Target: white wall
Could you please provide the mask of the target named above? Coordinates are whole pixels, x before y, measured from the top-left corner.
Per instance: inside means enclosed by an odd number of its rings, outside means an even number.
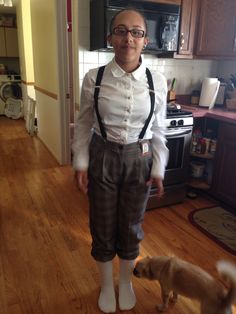
[[[19,46],[20,66],[20,70],[22,82],[22,95],[24,106],[24,116],[26,117],[27,108],[28,104],[28,96],[35,99],[34,80],[34,67],[32,45],[31,18],[30,0],[22,0],[17,2],[17,20],[18,40]]]
[[[176,90],[177,94],[191,94],[192,90],[200,88],[203,77],[213,77],[217,75],[218,71],[218,61],[202,60],[194,60],[166,59],[158,58],[153,55],[144,55],[143,58],[146,65],[151,68],[158,70],[164,74],[169,81],[174,77],[177,78],[177,83]],[[113,53],[107,52],[99,52],[89,51],[89,46],[90,30],[89,26],[90,22],[89,17],[89,0],[78,0],[78,16],[79,24],[78,22],[79,35],[78,33],[79,41],[79,76],[80,88],[85,74],[89,69],[105,64],[110,61],[113,56]]]
[[[67,117],[67,113],[65,109],[66,103],[66,98],[67,86],[63,85],[66,80],[64,70],[67,64],[67,56],[63,54],[66,50],[66,43],[63,42],[67,29],[65,14],[66,12],[66,1],[62,0],[54,0],[46,1],[30,0],[32,33],[32,39],[35,83],[38,123],[38,136],[56,158],[60,164],[68,163],[70,154],[68,134],[69,124],[66,124]]]
[[[231,73],[232,74],[236,75],[236,61],[223,61],[219,63],[219,69],[218,67],[219,74],[220,74],[222,78],[226,79],[230,77]]]

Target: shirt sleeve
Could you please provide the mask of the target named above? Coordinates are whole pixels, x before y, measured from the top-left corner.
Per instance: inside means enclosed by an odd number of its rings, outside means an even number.
[[[153,163],[151,171],[151,178],[155,178],[159,177],[163,179],[164,178],[165,170],[168,160],[169,155],[169,151],[166,145],[165,128],[166,109],[167,101],[167,82],[165,77],[160,73],[156,73],[156,76],[153,75],[155,84],[155,105],[156,103],[154,114],[154,119],[153,124],[151,129],[153,133],[152,140],[153,159]]]
[[[89,146],[91,138],[94,121],[94,104],[93,95],[94,89],[93,87],[95,83],[90,70],[85,76],[83,81],[80,102],[80,107],[77,121],[75,127],[74,136],[72,144],[73,160],[73,168],[77,170],[82,170],[86,171],[88,169],[89,159]]]

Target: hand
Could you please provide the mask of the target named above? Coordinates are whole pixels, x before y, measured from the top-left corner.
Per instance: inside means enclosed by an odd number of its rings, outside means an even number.
[[[147,185],[151,185],[154,182],[156,186],[157,191],[157,195],[156,195],[158,199],[161,198],[164,194],[163,179],[158,177],[156,178],[151,178],[147,183]]]
[[[88,179],[87,172],[88,171],[81,171],[77,170],[75,173],[75,178],[79,189],[85,194],[87,194]]]
[[[164,194],[163,179],[161,178],[153,178],[153,180],[156,186],[157,190],[157,197],[158,199],[162,197]]]

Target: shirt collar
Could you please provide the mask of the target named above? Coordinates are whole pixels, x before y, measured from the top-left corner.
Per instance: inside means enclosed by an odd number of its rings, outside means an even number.
[[[114,57],[111,62],[111,71],[114,77],[121,77],[125,75],[126,73],[117,63],[115,60],[115,57]],[[143,63],[141,58],[141,63],[139,67],[134,71],[130,73],[135,80],[138,80],[145,75],[146,68]]]

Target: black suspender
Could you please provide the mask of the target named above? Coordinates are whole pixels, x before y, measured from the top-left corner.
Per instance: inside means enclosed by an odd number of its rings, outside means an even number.
[[[98,97],[100,90],[101,81],[103,76],[103,71],[104,73],[105,66],[101,66],[98,71],[95,86],[94,97],[95,105],[95,109],[99,125],[102,137],[105,139],[107,138],[107,134],[106,133],[103,125],[101,119],[98,108]]]
[[[98,98],[100,90],[101,83],[105,67],[106,66],[101,66],[98,70],[95,86],[94,97],[95,105],[95,109],[100,129],[101,134],[105,141],[107,139],[107,135],[103,124],[101,118],[98,108]],[[148,82],[149,88],[150,99],[151,103],[151,107],[149,115],[145,122],[144,126],[139,136],[139,140],[142,140],[144,136],[151,119],[154,111],[155,99],[155,95],[153,82],[152,77],[150,70],[146,67],[146,74]]]
[[[151,107],[149,115],[139,136],[139,140],[143,139],[144,136],[147,128],[149,124],[152,117],[154,111],[155,99],[155,95],[153,82],[151,73],[149,69],[147,67],[146,70],[146,75],[148,80],[149,90],[151,105]]]

